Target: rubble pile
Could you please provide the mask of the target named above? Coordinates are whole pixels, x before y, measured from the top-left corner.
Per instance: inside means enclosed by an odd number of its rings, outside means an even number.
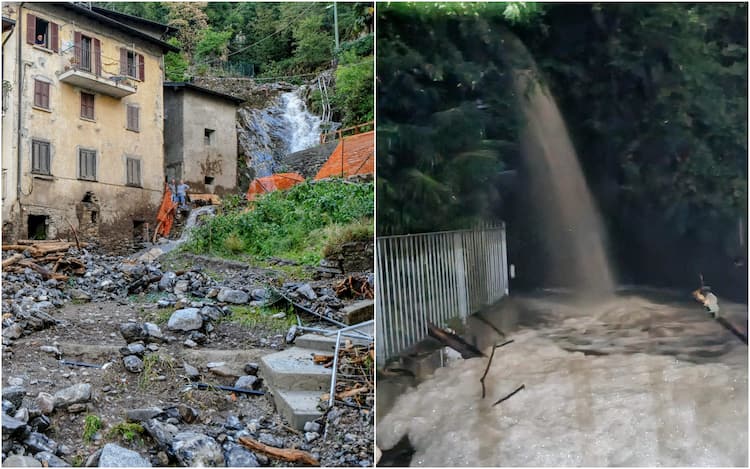
[[[15,385],[2,388],[2,454],[4,466],[19,467],[71,467],[62,457],[72,454],[72,449],[63,444],[59,444],[47,435],[52,425],[50,415],[54,412],[78,413],[86,410],[92,395],[91,384],[81,383],[63,389],[52,395],[41,391],[35,399],[29,399],[23,382],[19,380]]]

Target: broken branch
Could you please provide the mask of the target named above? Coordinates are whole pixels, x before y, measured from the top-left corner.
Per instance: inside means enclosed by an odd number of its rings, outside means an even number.
[[[22,254],[16,254],[1,262],[3,263],[2,264],[2,268],[5,268],[25,258],[26,257]]]
[[[431,321],[428,325],[428,334],[443,344],[459,352],[464,359],[479,357],[483,357],[485,355],[475,347],[467,342],[456,334],[451,333],[436,326]]]
[[[276,458],[291,462],[302,462],[302,463],[314,466],[319,466],[319,463],[311,454],[301,450],[293,449],[277,448],[266,445],[255,440],[249,437],[240,437],[239,442],[244,446],[249,449],[262,452]]]
[[[490,368],[495,352],[496,348],[499,348],[495,345],[492,349],[491,355],[490,356],[485,370],[484,373],[481,378],[480,381],[482,388],[482,399],[484,399],[486,390],[485,389],[485,384],[484,382]]]
[[[506,396],[500,399],[493,404],[492,405],[493,407],[499,404],[508,399],[514,395],[521,390],[525,388],[525,384],[523,384]]]

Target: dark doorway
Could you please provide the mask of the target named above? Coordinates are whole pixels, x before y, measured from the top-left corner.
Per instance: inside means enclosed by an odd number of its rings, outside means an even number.
[[[47,234],[48,216],[42,215],[28,215],[28,239],[40,240],[47,239]]]
[[[134,242],[143,242],[147,241],[148,235],[146,230],[147,226],[144,221],[140,220],[133,220],[133,231],[132,233]]]

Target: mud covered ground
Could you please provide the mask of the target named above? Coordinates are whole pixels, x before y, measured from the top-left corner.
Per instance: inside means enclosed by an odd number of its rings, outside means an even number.
[[[217,390],[201,390],[193,388],[184,364],[197,368],[202,383],[231,386],[265,355],[285,348],[284,338],[291,318],[251,320],[238,314],[226,316],[215,322],[207,343],[191,348],[184,345],[185,334],[167,330],[166,323],[175,307],[159,308],[157,303],[165,294],[150,292],[132,295],[115,301],[69,302],[52,313],[58,324],[27,334],[2,347],[2,381],[4,389],[19,385],[25,388],[24,406],[34,408],[38,393],[54,394],[62,389],[81,383],[91,384],[91,399],[81,405],[56,409],[49,416],[51,424],[44,434],[59,445],[58,455],[69,465],[83,465],[90,456],[107,443],[114,443],[138,453],[155,466],[178,465],[148,433],[125,425],[128,410],[156,407],[173,410],[182,416],[172,421],[179,429],[208,435],[226,448],[243,434],[276,447],[306,450],[324,466],[372,466],[373,444],[373,416],[369,410],[337,406],[328,412],[328,427],[320,430],[320,437],[308,442],[304,433],[290,427],[276,411],[271,395],[253,396]],[[120,349],[127,345],[120,331],[120,324],[128,322],[151,322],[160,326],[167,340],[151,346],[157,349],[145,355],[142,373],[126,371]],[[203,272],[235,287],[243,283],[245,272],[214,267]],[[291,465],[255,452],[256,465]],[[60,359],[100,366],[94,367],[66,365]],[[100,428],[92,431],[86,424],[87,417],[90,422],[101,421]],[[273,282],[285,277],[284,272],[269,272]],[[306,324],[321,325],[313,317],[302,317]],[[208,366],[219,362],[226,364],[210,371]],[[16,451],[8,449],[4,440],[4,456]]]

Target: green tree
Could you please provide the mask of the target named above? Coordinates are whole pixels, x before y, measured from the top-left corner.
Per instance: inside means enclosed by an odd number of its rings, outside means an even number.
[[[335,108],[341,111],[341,121],[344,128],[355,124],[372,121],[374,117],[374,82],[373,78],[374,66],[374,56],[361,58],[352,53],[343,58],[336,71],[336,84],[335,93],[332,99],[332,103]]]
[[[188,61],[182,52],[169,52],[164,56],[165,74],[166,80],[179,82],[187,80]],[[179,42],[176,38],[172,38],[167,42],[176,47],[179,47]]]

